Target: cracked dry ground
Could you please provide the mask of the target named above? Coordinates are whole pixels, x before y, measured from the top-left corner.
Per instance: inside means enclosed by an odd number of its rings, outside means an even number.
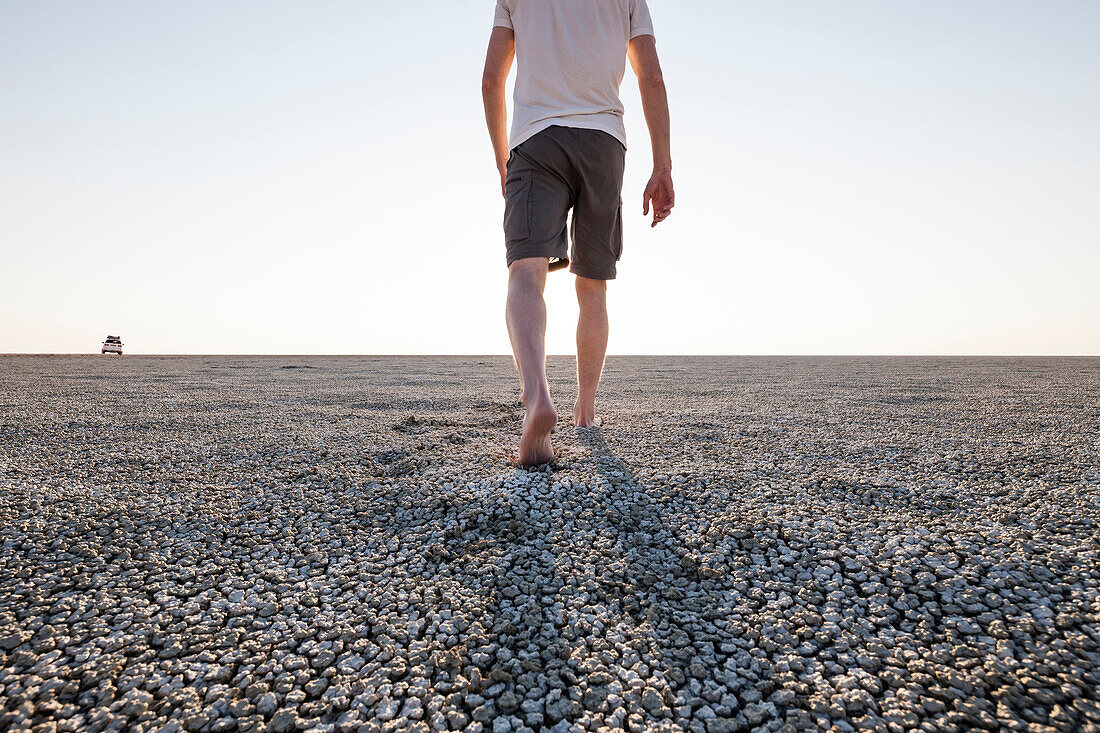
[[[578,432],[563,421],[556,435],[560,458],[552,468],[528,472],[511,463],[521,414],[511,361],[504,358],[127,357],[123,358],[0,358],[0,728],[12,730],[487,731],[673,730],[1100,731],[1100,571],[1097,558],[1100,468],[1100,361],[1094,359],[612,358],[603,383],[604,429]],[[571,361],[553,357],[549,373],[560,407],[572,405]]]

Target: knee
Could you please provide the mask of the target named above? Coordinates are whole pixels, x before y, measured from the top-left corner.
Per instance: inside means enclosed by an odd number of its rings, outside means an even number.
[[[548,268],[548,261],[544,258],[526,258],[514,261],[509,267],[509,285],[511,289],[533,290],[541,292],[544,286]]]
[[[606,294],[607,284],[605,280],[600,280],[576,276],[576,290],[579,301],[601,300],[605,298]]]

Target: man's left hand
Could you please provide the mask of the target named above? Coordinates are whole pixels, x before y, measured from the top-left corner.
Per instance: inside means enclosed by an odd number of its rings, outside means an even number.
[[[651,204],[653,209],[653,219],[650,227],[654,227],[669,216],[675,204],[675,194],[670,170],[654,170],[643,194],[643,215],[648,215]]]

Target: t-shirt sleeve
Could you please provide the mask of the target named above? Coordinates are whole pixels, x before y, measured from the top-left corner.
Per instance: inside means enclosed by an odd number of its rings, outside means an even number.
[[[653,25],[649,9],[646,0],[629,0],[630,16],[630,39],[644,35],[654,35]]]
[[[497,0],[493,27],[502,27],[514,30],[511,18],[511,9],[507,0]]]

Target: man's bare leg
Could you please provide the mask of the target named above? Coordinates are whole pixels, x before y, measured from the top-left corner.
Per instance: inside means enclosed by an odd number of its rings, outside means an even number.
[[[579,306],[579,314],[577,332],[577,358],[578,396],[574,409],[574,417],[578,427],[591,427],[597,424],[595,406],[596,394],[604,363],[609,331],[606,303],[606,281],[576,276],[576,289]]]
[[[530,466],[548,462],[554,457],[550,436],[557,419],[556,409],[551,398],[545,372],[545,344],[546,310],[543,294],[548,268],[548,258],[524,258],[515,261],[509,268],[509,280],[506,311],[506,319],[513,352],[520,375],[525,414],[519,452],[519,463]]]

